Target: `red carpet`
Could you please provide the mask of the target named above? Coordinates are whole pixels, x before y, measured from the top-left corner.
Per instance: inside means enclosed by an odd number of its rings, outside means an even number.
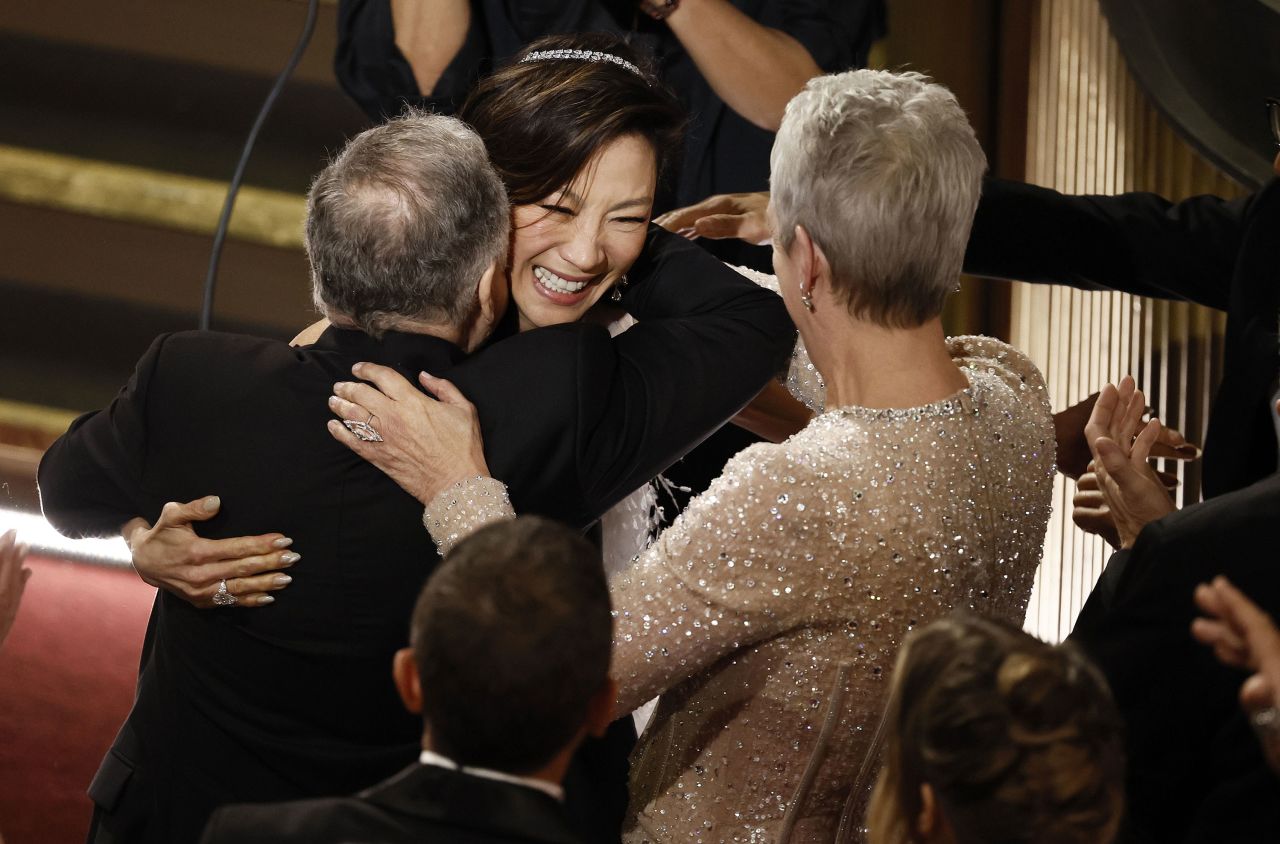
[[[32,559],[27,563],[33,570],[12,634],[0,648],[0,830],[6,844],[78,844],[83,843],[92,809],[85,790],[131,705],[141,644],[155,590],[142,583],[131,571],[57,560]]]

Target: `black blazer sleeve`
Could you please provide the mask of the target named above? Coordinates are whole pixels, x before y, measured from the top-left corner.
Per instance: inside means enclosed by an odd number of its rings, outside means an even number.
[[[1176,204],[1150,193],[1133,193],[1114,196],[1071,196],[1031,185],[992,179],[985,183],[965,258],[964,271],[978,275],[1047,283],[1060,283],[1091,290],[1114,290],[1158,298],[1187,300],[1224,311],[1228,306],[1233,270],[1240,251],[1246,216],[1256,195],[1229,202],[1213,196],[1197,196]]]
[[[587,352],[580,361],[578,465],[585,499],[614,503],[663,470],[727,420],[757,394],[767,381],[784,367],[795,344],[795,330],[779,297],[744,278],[692,243],[653,226],[642,258],[634,266],[622,304],[639,322],[613,340],[610,356]]]
[[[156,514],[149,512],[143,490],[147,442],[147,413],[148,391],[158,367],[164,345],[170,334],[156,339],[138,363],[130,380],[106,409],[81,416],[72,423],[67,432],[47,450],[38,468],[38,480],[42,509],[46,518],[64,535],[76,537],[117,535],[125,522],[139,514],[153,519]]]

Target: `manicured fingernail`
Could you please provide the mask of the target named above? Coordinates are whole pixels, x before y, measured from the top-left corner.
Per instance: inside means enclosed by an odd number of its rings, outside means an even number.
[[[350,386],[350,382],[337,382],[334,386],[334,392],[339,393],[346,389]]]
[[[202,505],[204,512],[214,512],[220,508],[220,498],[217,496],[211,496],[204,499]]]
[[[258,605],[267,605],[275,602],[275,597],[268,595],[263,595],[258,600]]]
[[[352,373],[358,375],[362,369],[364,364],[358,362],[352,366]]]
[[[278,548],[287,548],[292,544],[293,540],[289,537],[281,537],[272,542],[273,547]]]
[[[336,396],[330,396],[328,399],[328,405],[331,407],[336,407],[341,400]]]
[[[286,574],[279,574],[274,577],[272,583],[277,586],[285,586],[292,582],[292,578]]]
[[[298,553],[290,551],[281,555],[280,559],[282,563],[291,564],[295,563],[302,557]]]

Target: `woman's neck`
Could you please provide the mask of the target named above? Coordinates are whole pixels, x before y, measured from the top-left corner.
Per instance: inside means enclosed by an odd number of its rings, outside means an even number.
[[[863,320],[846,318],[843,324],[836,324],[825,330],[820,326],[814,329],[815,337],[806,339],[809,352],[826,383],[826,407],[859,406],[874,408],[909,408],[937,402],[969,386],[968,380],[952,360],[947,348],[940,317],[913,328],[888,328]],[[814,355],[815,346],[821,351]]]

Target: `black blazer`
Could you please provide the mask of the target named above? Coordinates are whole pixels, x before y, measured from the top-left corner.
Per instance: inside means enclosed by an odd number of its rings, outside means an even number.
[[[203,844],[399,844],[577,844],[583,841],[570,828],[562,806],[549,796],[527,787],[485,779],[437,767],[415,764],[389,779],[353,797],[315,799],[288,803],[227,806],[213,813],[202,839]]]
[[[1070,637],[1096,661],[1108,679],[1127,726],[1128,816],[1121,842],[1274,843],[1280,822],[1280,781],[1269,768],[1240,708],[1238,694],[1246,674],[1219,664],[1211,650],[1192,639],[1189,626],[1197,614],[1192,597],[1195,586],[1223,573],[1274,617],[1280,618],[1280,568],[1276,550],[1280,541],[1280,473],[1252,485],[1185,508],[1145,527],[1132,549],[1114,554],[1081,613]]]
[[[1280,369],[1280,344],[1277,339],[1280,299],[1280,181],[1274,180],[1252,196],[1232,201],[1201,195],[1175,204],[1153,194],[1135,193],[1116,196],[1068,196],[1030,185],[990,179],[984,187],[966,257],[965,271],[980,275],[1067,284],[1084,289],[1109,289],[1160,298],[1192,301],[1228,313],[1223,380],[1214,399],[1204,453],[1203,485],[1206,498],[1244,487],[1277,470],[1277,443],[1269,405]]]
[[[89,792],[117,826],[135,815],[146,820],[147,838],[137,832],[128,840],[195,841],[212,808],[228,802],[348,794],[390,775],[414,758],[422,725],[402,710],[389,679],[390,656],[404,643],[411,607],[436,558],[415,500],[330,437],[325,428],[330,390],[361,359],[391,365],[412,379],[420,369],[452,379],[479,408],[490,469],[509,484],[516,507],[582,527],[663,468],[739,409],[784,362],[795,335],[780,301],[677,237],[655,231],[623,302],[642,322],[614,340],[599,326],[575,324],[520,334],[469,357],[439,338],[390,332],[379,342],[359,332],[330,329],[314,346],[298,349],[274,341],[211,332],[161,336],[142,359],[132,379],[107,410],[82,417],[48,450],[38,472],[45,515],[68,535],[112,535],[132,515],[155,519],[164,503],[217,493],[223,509],[200,533],[215,538],[281,530],[304,557],[292,572],[295,581],[270,608],[201,610],[161,591],[152,612],[135,706]],[[606,800],[595,790],[580,802],[588,812],[625,809],[625,751],[606,754],[611,772],[591,777],[610,790]]]

